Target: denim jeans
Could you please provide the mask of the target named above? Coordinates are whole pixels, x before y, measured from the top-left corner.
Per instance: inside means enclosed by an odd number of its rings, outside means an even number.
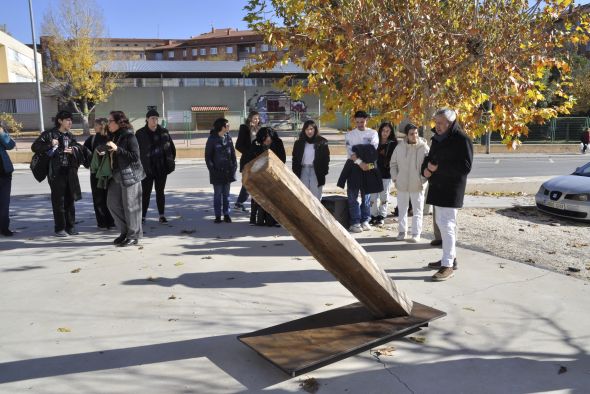
[[[214,190],[214,212],[216,217],[220,217],[222,213],[222,204],[223,206],[223,214],[228,216],[230,212],[229,205],[230,183],[224,184],[213,184]]]
[[[370,215],[370,194],[367,194],[357,189],[348,188],[347,191],[348,201],[350,220],[350,224],[353,225],[368,222]],[[361,203],[359,207],[358,198],[359,191],[361,194]]]

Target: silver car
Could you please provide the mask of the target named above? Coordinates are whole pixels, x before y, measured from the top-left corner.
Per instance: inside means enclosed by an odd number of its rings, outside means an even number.
[[[586,221],[590,221],[590,162],[578,168],[571,175],[557,176],[543,183],[535,197],[537,208],[544,212],[563,217]]]

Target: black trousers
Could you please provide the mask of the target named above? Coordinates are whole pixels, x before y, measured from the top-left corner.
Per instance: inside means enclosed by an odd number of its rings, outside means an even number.
[[[97,226],[101,228],[106,228],[115,227],[114,220],[107,206],[107,199],[108,189],[102,189],[97,187],[97,183],[98,181],[95,174],[90,173],[90,182],[93,200],[94,209],[97,223]]]
[[[51,199],[53,211],[55,233],[64,230],[72,230],[75,226],[75,210],[73,194],[68,181],[68,172],[57,174],[53,180],[49,182],[51,190]]]
[[[156,202],[158,210],[159,215],[164,215],[165,207],[165,198],[164,191],[166,183],[167,177],[166,173],[165,175],[151,176],[146,176],[142,181],[142,218],[145,218],[149,205],[152,191],[155,183],[156,198]]]
[[[11,186],[12,174],[6,174],[4,175],[0,175],[0,231],[9,230],[9,225],[10,221],[9,216],[9,210],[11,190]]]

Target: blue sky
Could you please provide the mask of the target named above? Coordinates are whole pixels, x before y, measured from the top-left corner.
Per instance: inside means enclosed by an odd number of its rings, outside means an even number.
[[[102,8],[106,24],[110,37],[133,38],[173,38],[182,39],[210,31],[212,25],[217,28],[231,27],[242,30],[247,29],[247,25],[242,19],[245,14],[243,7],[247,4],[248,0],[96,0],[97,4]],[[18,40],[27,44],[32,42],[30,26],[28,0],[2,0],[2,8],[0,12],[0,25],[6,25],[8,32]],[[59,0],[33,0],[37,39],[41,33],[40,27],[43,16],[49,7],[55,7],[59,4]],[[586,4],[587,0],[578,0],[575,4]]]
[[[186,38],[210,31],[212,25],[216,28],[232,27],[230,28],[247,29],[247,24],[241,20],[245,14],[243,7],[247,4],[247,0],[94,0],[102,8],[106,24],[110,37],[133,38]],[[32,42],[29,14],[28,0],[2,0],[2,9],[0,13],[0,25],[6,25],[7,31],[18,40],[27,44]],[[55,0],[33,0],[33,10],[36,23],[37,41],[41,32],[40,27],[43,16],[49,7],[56,7],[59,1]]]

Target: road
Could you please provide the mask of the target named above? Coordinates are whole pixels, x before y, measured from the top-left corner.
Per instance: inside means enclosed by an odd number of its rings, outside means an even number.
[[[567,174],[574,172],[575,168],[590,161],[590,155],[523,155],[498,154],[489,156],[479,155],[475,156],[471,178],[502,178],[506,177],[551,176]],[[178,162],[176,171],[170,175],[167,184],[167,189],[197,188],[209,186],[208,172],[202,158],[192,160],[182,160]],[[49,193],[49,188],[45,181],[39,184],[34,179],[30,171],[26,165],[18,165],[13,177],[12,195],[23,195],[45,193]],[[327,178],[327,184],[335,184],[345,161],[343,156],[332,157],[330,165],[330,172]],[[90,192],[88,170],[81,168],[79,172],[82,192]]]

